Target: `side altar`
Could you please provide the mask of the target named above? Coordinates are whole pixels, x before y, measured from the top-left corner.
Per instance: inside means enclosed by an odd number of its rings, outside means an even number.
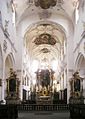
[[[7,88],[6,86],[7,92],[6,103],[9,104],[19,104],[20,103],[19,94],[19,90],[20,82],[18,78],[17,79],[17,75],[15,71],[13,71],[12,67],[10,70],[10,76],[9,76],[7,80],[6,78],[7,84]]]
[[[72,77],[70,81],[70,96],[69,103],[72,104],[84,104],[83,90],[83,79],[84,78],[80,77],[79,72],[75,72]]]

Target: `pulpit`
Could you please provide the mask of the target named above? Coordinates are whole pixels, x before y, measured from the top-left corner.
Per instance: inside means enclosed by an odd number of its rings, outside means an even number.
[[[14,69],[10,69],[10,76],[9,76],[7,80],[6,78],[7,84],[7,88],[6,86],[7,92],[6,103],[9,104],[19,104],[20,103],[19,94],[19,89],[20,83],[19,79],[18,79],[15,71],[12,70]]]

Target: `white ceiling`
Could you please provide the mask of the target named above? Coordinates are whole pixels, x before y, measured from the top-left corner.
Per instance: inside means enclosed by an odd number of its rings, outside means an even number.
[[[33,26],[29,29],[26,31],[24,39],[25,39],[27,49],[29,53],[31,58],[34,59],[43,60],[45,58],[50,60],[51,61],[53,59],[59,59],[60,57],[61,52],[60,52],[62,47],[63,47],[64,40],[66,40],[66,32],[64,28],[60,25],[59,24],[55,25],[53,24],[49,24],[49,22],[48,23],[49,25],[42,25],[42,23],[38,25],[39,24],[37,24]],[[17,17],[16,20],[18,24],[19,22],[27,17],[29,17],[29,21],[30,20],[30,16],[36,19],[36,15],[38,19],[38,21],[39,23],[42,19],[45,22],[45,21],[50,21],[49,20],[51,17],[54,18],[54,16],[60,15],[65,18],[67,18],[71,21],[73,22],[73,14],[75,7],[74,9],[73,2],[75,0],[63,0],[63,4],[59,7],[57,6],[51,7],[48,9],[43,9],[40,7],[36,7],[34,3],[29,3],[30,0],[14,0],[14,3],[16,7],[16,13]],[[51,35],[56,41],[56,44],[54,45],[45,44],[37,45],[34,43],[34,40],[40,35],[44,33],[47,33]],[[43,53],[42,50],[43,48],[47,48],[50,52],[46,53]],[[62,22],[62,19],[61,20]],[[31,21],[30,22],[31,24]],[[46,23],[47,24],[47,22]]]
[[[45,58],[50,59],[50,60],[59,58],[61,51],[61,47],[63,46],[65,38],[66,38],[65,35],[65,31],[62,31],[64,30],[60,28],[60,26],[53,25],[51,24],[45,25],[41,24],[43,25],[37,25],[28,30],[25,35],[26,45],[28,49],[29,53],[30,52],[29,54],[31,54],[31,57],[36,57],[34,58],[43,60]],[[34,40],[40,35],[45,33],[46,33],[50,34],[56,41],[56,44],[55,45],[47,44],[36,45],[34,42]],[[43,48],[47,48],[50,52],[44,53],[42,51]]]
[[[16,10],[18,18],[23,17],[25,17],[23,16],[27,14],[27,16],[29,12],[29,14],[33,12],[36,13],[37,12],[38,13],[43,11],[42,8],[38,7],[35,6],[34,3],[29,3],[29,1],[35,1],[33,0],[14,0],[14,2],[16,6]],[[71,18],[72,18],[73,12],[75,8],[74,9],[73,2],[78,0],[63,0],[63,3],[60,9],[58,9],[60,8],[56,6],[49,8],[49,12],[50,10],[53,15],[55,9],[55,12],[58,12],[62,14],[62,10],[64,12],[64,16],[66,14],[67,15]]]

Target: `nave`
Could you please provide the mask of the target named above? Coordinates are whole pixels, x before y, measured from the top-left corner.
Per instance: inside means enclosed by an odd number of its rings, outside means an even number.
[[[0,0],[0,119],[17,119],[33,119],[40,119],[44,118],[49,119],[69,119],[69,112],[62,113],[62,110],[58,110],[59,105],[68,105],[72,104],[70,110],[71,117],[75,119],[75,117],[78,119],[85,119],[85,0]],[[16,105],[21,107],[19,110]],[[13,108],[9,106],[15,106]]]

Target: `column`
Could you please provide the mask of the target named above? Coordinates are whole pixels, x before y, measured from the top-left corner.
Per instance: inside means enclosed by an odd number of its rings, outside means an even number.
[[[70,83],[69,82],[72,77],[74,67],[74,63],[73,50],[73,42],[74,44],[72,35],[71,33],[67,40],[67,103],[69,103],[70,93]]]
[[[2,92],[1,95],[2,93],[1,98],[3,101],[5,97],[4,96],[4,87],[5,75],[5,61],[3,61],[3,70],[2,75],[3,73],[2,78]]]

